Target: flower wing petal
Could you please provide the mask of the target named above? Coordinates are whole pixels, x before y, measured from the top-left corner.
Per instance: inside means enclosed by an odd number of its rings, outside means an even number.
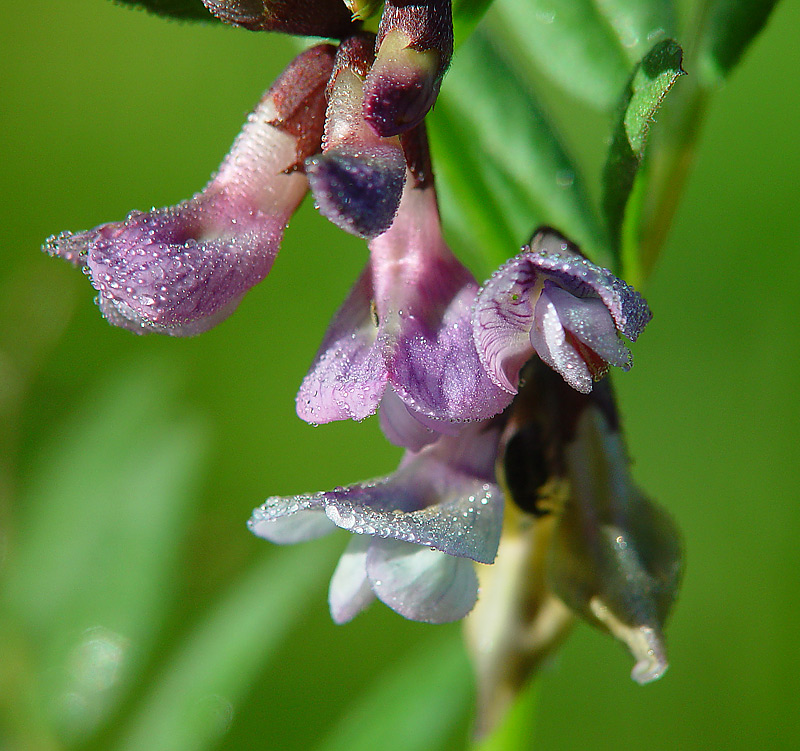
[[[384,354],[384,343],[372,318],[371,301],[373,296],[371,274],[368,267],[362,274],[331,323],[314,361],[300,388],[296,398],[297,415],[311,424],[327,423],[334,420],[345,419],[361,420],[375,412],[386,388],[387,379]]]
[[[375,598],[366,570],[367,551],[372,542],[370,538],[357,535],[353,537],[340,558],[331,580],[329,590],[329,605],[332,618],[337,624],[343,624],[351,620],[369,605]]]
[[[398,540],[376,540],[370,545],[366,558],[367,574],[377,597],[396,612],[412,620],[430,623],[446,623],[461,619],[471,611],[477,599],[478,583],[472,562],[467,559],[454,557],[432,549],[409,544]]]

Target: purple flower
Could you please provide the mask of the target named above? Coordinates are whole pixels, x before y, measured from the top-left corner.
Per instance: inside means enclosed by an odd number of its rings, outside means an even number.
[[[574,245],[553,230],[544,227],[535,234],[529,246],[499,269],[481,291],[476,301],[473,316],[474,335],[481,360],[491,378],[497,385],[511,393],[516,393],[521,368],[535,354],[559,373],[575,389],[583,393],[591,391],[593,380],[599,380],[612,364],[627,370],[632,364],[630,352],[617,334],[622,334],[634,341],[652,316],[646,302],[635,290],[608,271],[586,260]]]
[[[338,624],[351,620],[376,597],[406,618],[438,624],[463,618],[474,606],[479,588],[472,561],[492,564],[500,538],[503,512],[502,494],[494,481],[494,466],[500,425],[493,421],[468,426],[458,437],[443,436],[418,452],[407,452],[397,471],[388,477],[320,493],[283,498],[274,496],[254,511],[248,527],[257,535],[280,545],[316,538],[339,527],[355,534],[340,560],[331,582],[329,600],[332,617]]]
[[[467,269],[455,258],[442,237],[434,188],[425,169],[409,173],[397,217],[389,230],[370,242],[370,261],[331,324],[297,396],[297,415],[314,425],[341,419],[364,419],[382,406],[381,417],[386,435],[396,443],[417,450],[441,432],[453,432],[453,423],[486,419],[500,412],[510,402],[510,395],[491,382],[481,364],[470,326],[470,310],[479,286]],[[424,157],[411,160],[416,166],[425,165]]]
[[[406,164],[399,138],[381,138],[369,127],[362,113],[364,80],[374,60],[374,35],[360,34],[348,38],[339,46],[328,90],[328,104],[322,145],[323,153],[306,159],[306,173],[318,208],[323,215],[342,229],[358,236],[370,239],[386,231],[392,223],[399,206],[406,174]]]
[[[307,180],[300,169],[306,157],[320,148],[325,102],[324,91],[332,69],[334,49],[326,44],[311,48],[294,60],[259,103],[217,173],[203,191],[176,206],[131,214],[123,221],[102,225],[92,230],[50,237],[44,249],[83,268],[97,291],[99,308],[110,323],[140,333],[156,332],[176,336],[188,336],[204,332],[229,316],[246,292],[267,275],[278,251],[286,224],[307,191]]]

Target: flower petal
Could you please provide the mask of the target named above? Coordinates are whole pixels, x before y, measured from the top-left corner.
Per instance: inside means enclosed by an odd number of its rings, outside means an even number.
[[[631,287],[615,277],[610,271],[600,268],[582,257],[578,249],[555,231],[545,228],[536,233],[529,247],[502,266],[479,292],[472,315],[473,334],[481,361],[490,377],[498,386],[515,393],[522,365],[535,353],[556,370],[576,389],[585,393],[591,390],[593,380],[603,376],[609,363],[628,369],[631,363],[630,354],[617,335],[617,331],[634,340],[652,316],[643,298]]]
[[[461,619],[471,611],[477,599],[478,583],[472,562],[467,559],[453,557],[436,550],[395,540],[375,540],[369,548],[366,559],[367,572],[376,596],[388,606],[403,616],[412,620],[430,623],[446,623]]]
[[[398,470],[391,476],[330,491],[287,498],[273,497],[255,510],[250,521],[250,529],[257,535],[271,539],[270,525],[279,519],[301,511],[322,510],[335,525],[354,533],[401,540],[435,548],[450,555],[469,558],[482,563],[491,563],[496,553],[502,526],[503,498],[499,488],[485,477],[494,461],[497,429],[472,428],[473,435],[441,438],[417,454],[408,454]]]
[[[482,420],[498,414],[512,398],[491,382],[480,362],[469,323],[470,308],[478,287],[473,277],[448,248],[443,239],[433,187],[415,188],[409,178],[394,225],[370,243],[376,310],[389,347],[387,358],[388,377],[398,394],[413,412],[435,420],[448,421]]]
[[[373,293],[370,270],[366,269],[362,274],[333,320],[311,367],[303,381],[296,398],[297,415],[313,425],[341,419],[363,419],[375,412],[386,388],[387,378],[384,354],[385,343],[380,337],[371,309]]]
[[[305,502],[302,496],[290,498],[272,498],[259,508],[255,509],[248,523],[248,528],[256,535],[276,544],[293,544],[313,540],[333,532],[336,528],[319,507],[309,502]]]
[[[356,34],[340,44],[328,89],[328,102],[323,140],[323,154],[306,160],[306,172],[318,208],[325,217],[344,230],[361,237],[372,238],[382,233],[391,225],[398,208],[406,175],[406,164],[399,138],[380,138],[365,121],[362,111],[364,79],[374,60],[374,34]]]
[[[269,273],[289,218],[302,199],[307,188],[306,178],[294,168],[306,158],[306,149],[318,150],[322,132],[325,86],[333,64],[333,47],[322,45],[306,51],[289,66],[255,109],[215,177],[201,193],[178,205],[149,212],[132,212],[124,221],[107,224],[78,234],[64,233],[48,240],[44,250],[85,268],[99,294],[100,309],[110,322],[140,333],[155,332],[177,336],[200,334],[230,315],[246,292]]]
[[[351,620],[369,605],[375,598],[366,570],[367,551],[372,542],[371,538],[357,535],[352,537],[349,544],[340,558],[331,580],[329,590],[329,605],[332,618],[337,624],[343,624]]]

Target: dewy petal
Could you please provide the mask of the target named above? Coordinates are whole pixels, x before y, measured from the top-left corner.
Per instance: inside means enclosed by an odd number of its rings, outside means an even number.
[[[369,605],[375,598],[367,573],[367,552],[372,542],[370,537],[354,535],[340,558],[331,580],[329,590],[329,605],[332,618],[337,624],[343,624],[351,620]]]
[[[371,274],[368,268],[362,274],[346,300],[332,321],[313,363],[300,388],[296,398],[297,415],[311,424],[319,424],[341,419],[363,419],[375,412],[386,388],[387,380],[383,339],[379,339],[379,333],[371,308],[373,294]]]
[[[424,0],[414,3],[386,0],[377,37],[376,61],[365,83],[364,114],[375,132],[383,136],[398,135],[420,124],[435,101],[444,75],[449,65],[453,50],[453,33],[451,0]]]
[[[255,510],[247,524],[251,532],[275,544],[293,544],[317,539],[334,531],[336,527],[325,514],[323,510],[304,497],[299,496],[294,498],[272,498]]]
[[[201,193],[178,205],[145,213],[133,212],[122,222],[110,223],[82,233],[65,233],[49,240],[44,249],[85,269],[97,291],[101,310],[111,323],[140,333],[155,332],[177,336],[200,334],[228,316],[246,292],[267,275],[276,256],[288,218],[300,203],[308,186],[304,176],[294,168],[306,157],[306,149],[318,149],[323,123],[325,86],[332,67],[333,47],[324,44],[304,52],[288,67],[255,109],[216,176]]]
[[[478,583],[472,562],[467,559],[449,556],[439,551],[395,540],[375,540],[369,548],[366,558],[367,574],[377,597],[392,609],[409,619],[429,623],[446,623],[461,619],[471,611],[477,599]]]
[[[305,36],[330,37],[334,38],[343,37],[352,32],[354,28],[351,15],[340,0],[202,0],[207,9],[215,16],[226,23],[251,30],[274,31]]]
[[[362,113],[363,80],[373,61],[374,35],[361,34],[350,37],[340,45],[328,90],[328,104],[322,154],[306,160],[306,173],[318,208],[323,215],[342,229],[360,237],[371,238],[383,233],[391,224],[399,206],[406,174],[405,158],[398,138],[380,138],[367,124]]]
[[[413,415],[391,386],[384,393],[379,412],[380,423],[382,431],[387,439],[395,445],[405,447],[412,451],[417,452],[440,437],[441,433],[431,427],[427,427],[419,417]]]
[[[263,506],[255,510],[249,524],[251,531],[267,540],[272,538],[271,523],[297,512],[323,511],[334,524],[353,533],[400,540],[434,548],[453,556],[469,558],[478,562],[491,563],[496,553],[502,525],[503,496],[490,475],[498,438],[496,428],[479,425],[465,430],[463,436],[442,438],[416,454],[409,453],[399,469],[391,476],[330,491],[287,498],[274,497],[267,500]]]
[[[545,228],[537,232],[528,248],[502,266],[485,285],[477,297],[472,316],[473,332],[481,361],[494,382],[512,393],[516,392],[521,367],[535,352],[578,390],[585,392],[591,390],[591,379],[603,376],[608,363],[630,368],[630,356],[625,346],[619,341],[617,331],[634,341],[652,316],[643,298],[631,287],[612,274],[583,258],[575,246],[553,230]]]
[[[474,278],[452,254],[442,238],[434,187],[413,188],[409,178],[396,220],[390,229],[370,243],[376,309],[381,329],[388,342],[387,366],[389,380],[401,398],[413,412],[434,420],[463,421],[486,419],[500,412],[512,398],[491,382],[481,365],[469,323],[470,310],[477,288]]]

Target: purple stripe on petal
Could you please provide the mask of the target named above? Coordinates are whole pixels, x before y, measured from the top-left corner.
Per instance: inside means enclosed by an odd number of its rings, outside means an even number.
[[[377,314],[390,346],[387,365],[390,382],[411,410],[431,419],[443,421],[464,421],[485,419],[499,413],[512,398],[490,381],[480,363],[469,323],[470,308],[478,287],[468,270],[453,255],[442,238],[434,188],[416,189],[408,182],[394,225],[370,244]]]
[[[459,620],[467,615],[473,608],[477,599],[478,583],[472,562],[467,559],[452,557],[441,552],[395,540],[374,540],[368,550],[366,558],[366,570],[375,595],[393,610],[411,620],[429,623],[445,623]]]
[[[631,287],[581,256],[577,248],[553,230],[543,229],[534,236],[530,247],[502,266],[479,292],[473,309],[472,329],[480,359],[491,379],[506,390],[515,391],[518,384],[521,368],[534,353],[560,373],[571,386],[584,393],[591,390],[592,380],[602,377],[611,363],[627,370],[631,364],[630,352],[619,338],[618,332],[635,339],[652,316],[643,298]]]

